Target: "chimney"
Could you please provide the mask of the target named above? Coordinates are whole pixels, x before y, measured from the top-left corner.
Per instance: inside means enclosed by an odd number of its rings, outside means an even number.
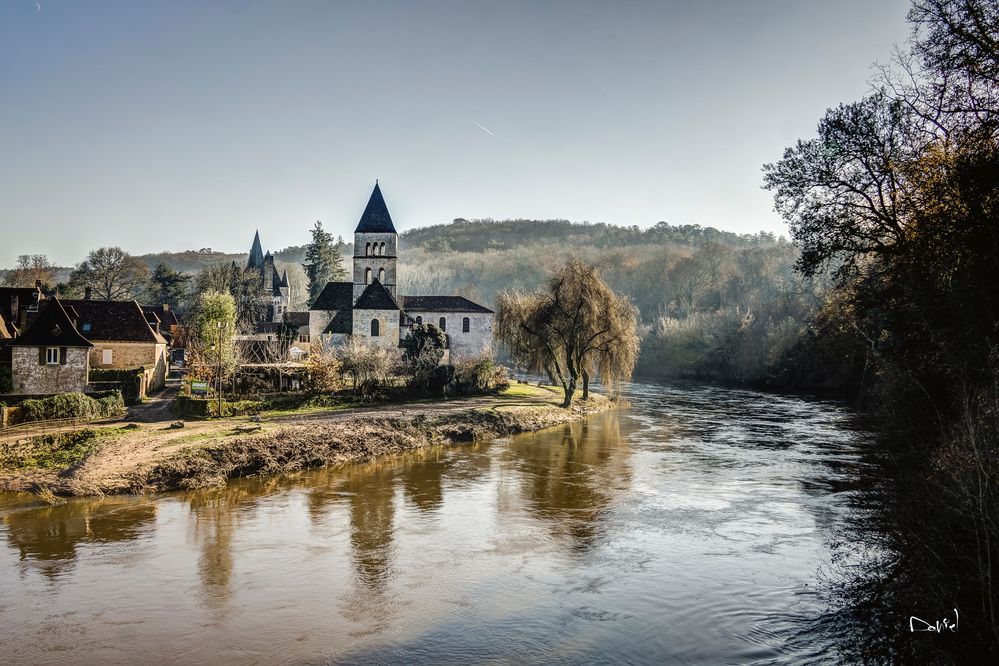
[[[85,288],[85,292],[84,299],[87,300],[91,300],[92,296],[92,289],[89,285]]]
[[[162,308],[164,312],[169,311],[170,307],[169,304],[164,303],[163,305],[162,303]]]

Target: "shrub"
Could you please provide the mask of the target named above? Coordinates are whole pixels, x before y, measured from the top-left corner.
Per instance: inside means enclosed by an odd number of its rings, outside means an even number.
[[[126,404],[136,404],[140,402],[140,391],[141,379],[144,369],[140,367],[132,369],[92,368],[89,373],[88,382],[101,384],[108,388],[120,391]]]
[[[509,387],[509,379],[506,368],[496,363],[490,355],[484,355],[477,358],[458,362],[455,366],[453,392],[459,395],[473,395],[495,393]]]
[[[12,371],[10,365],[0,365],[0,393],[9,393],[13,390]]]
[[[340,363],[340,372],[352,375],[354,389],[359,387],[364,391],[369,391],[384,384],[392,372],[401,361],[398,352],[381,347],[367,344],[361,337],[352,337],[348,343],[336,350],[336,356]]]
[[[98,444],[101,433],[93,429],[85,429],[77,431],[39,436],[23,442],[8,443],[0,446],[0,468],[7,469],[52,468],[64,468],[84,458]]]
[[[67,393],[55,395],[44,399],[29,399],[22,402],[21,407],[23,420],[27,422],[56,419],[75,418],[85,419],[104,418],[122,415],[125,410],[125,404],[120,391],[114,391],[107,396],[95,398],[79,393]]]

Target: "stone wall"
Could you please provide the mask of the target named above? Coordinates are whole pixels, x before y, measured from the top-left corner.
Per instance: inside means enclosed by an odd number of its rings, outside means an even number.
[[[399,340],[400,312],[396,310],[372,310],[354,309],[353,314],[353,335],[362,338],[372,345],[391,348],[398,348]],[[379,337],[371,337],[371,321],[376,318],[379,322]]]
[[[353,298],[355,302],[363,292],[368,283],[365,276],[366,269],[370,267],[373,278],[378,278],[380,268],[384,268],[385,275],[381,282],[394,298],[397,294],[397,235],[390,233],[355,233],[355,250],[353,260],[353,277],[354,289]],[[385,255],[364,255],[366,243],[380,243],[385,242]]]
[[[492,328],[493,320],[493,315],[489,313],[424,312],[409,312],[409,316],[414,319],[420,317],[423,322],[440,326],[440,318],[444,318],[446,323],[444,331],[448,336],[451,352],[449,356],[451,362],[457,362],[461,360],[480,356],[491,351],[493,338]],[[470,329],[468,333],[464,333],[462,324],[465,317],[469,317]]]
[[[311,341],[315,341],[320,340],[324,331],[337,311],[333,310],[309,310],[309,333]]]
[[[55,365],[40,364],[39,359],[39,347],[22,347],[14,346],[12,350],[12,367],[13,393],[35,395],[71,392],[84,392],[87,387],[89,368],[88,349],[80,347],[66,347],[66,363]]]
[[[166,345],[161,343],[154,343],[103,341],[92,341],[95,345],[90,352],[90,366],[97,368],[131,369],[141,367],[145,368],[145,387],[149,390],[156,390],[164,386],[168,368]],[[110,364],[104,364],[104,350],[111,350],[112,356]]]

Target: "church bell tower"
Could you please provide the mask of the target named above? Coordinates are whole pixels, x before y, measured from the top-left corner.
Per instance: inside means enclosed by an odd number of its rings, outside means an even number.
[[[354,233],[353,280],[353,299],[355,303],[369,283],[378,280],[396,299],[398,237],[377,181]]]

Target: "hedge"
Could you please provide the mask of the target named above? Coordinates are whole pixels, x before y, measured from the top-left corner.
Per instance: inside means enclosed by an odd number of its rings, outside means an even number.
[[[111,417],[125,414],[125,405],[120,391],[114,391],[109,395],[99,398],[93,398],[81,393],[64,393],[41,399],[31,399],[23,401],[20,405],[23,421],[28,422],[56,419],[75,418],[86,419]]]
[[[136,404],[140,402],[139,390],[144,369],[140,367],[131,369],[91,368],[88,379],[91,383],[105,385],[121,392],[126,404]]]

